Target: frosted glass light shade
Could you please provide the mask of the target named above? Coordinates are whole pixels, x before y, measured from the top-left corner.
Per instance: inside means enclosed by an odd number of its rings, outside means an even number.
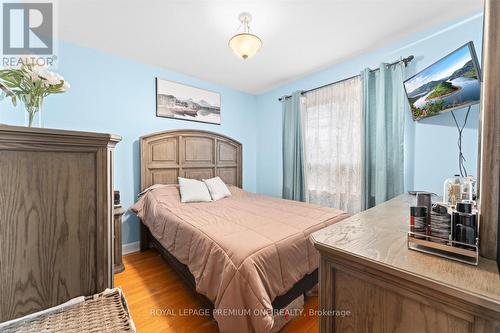
[[[262,46],[262,42],[260,38],[250,33],[241,33],[233,36],[229,41],[229,45],[235,54],[239,57],[245,60],[253,56],[259,51]]]

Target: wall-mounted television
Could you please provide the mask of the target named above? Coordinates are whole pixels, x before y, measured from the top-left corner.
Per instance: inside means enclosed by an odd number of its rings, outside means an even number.
[[[474,48],[473,42],[471,41],[446,56],[405,81],[404,85],[414,121],[437,115],[441,113],[479,103],[480,99],[480,70],[476,54]]]

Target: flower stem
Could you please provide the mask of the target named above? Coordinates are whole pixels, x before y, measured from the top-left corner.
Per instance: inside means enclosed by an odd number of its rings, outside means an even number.
[[[35,113],[34,111],[30,111],[28,112],[29,114],[29,122],[28,126],[31,127],[32,127],[33,122]]]

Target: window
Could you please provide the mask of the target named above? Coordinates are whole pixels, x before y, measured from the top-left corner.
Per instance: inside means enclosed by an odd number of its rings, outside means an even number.
[[[362,123],[361,81],[360,76],[309,92],[306,95],[303,111],[306,187],[306,197],[309,202],[340,209],[353,214],[362,210]]]

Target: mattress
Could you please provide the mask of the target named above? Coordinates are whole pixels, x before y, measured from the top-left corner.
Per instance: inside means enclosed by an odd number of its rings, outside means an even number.
[[[268,197],[246,192],[236,187],[230,187],[231,196],[215,202],[195,203],[181,203],[178,187],[174,186],[159,186],[145,192],[132,209],[149,229],[154,237],[173,255],[182,263],[187,265],[195,280],[197,292],[202,294],[212,301],[214,305],[213,315],[221,332],[271,332],[274,322],[272,302],[276,296],[285,294],[295,283],[318,268],[319,256],[308,236],[315,231],[346,218],[347,214],[340,210],[299,202]]]

